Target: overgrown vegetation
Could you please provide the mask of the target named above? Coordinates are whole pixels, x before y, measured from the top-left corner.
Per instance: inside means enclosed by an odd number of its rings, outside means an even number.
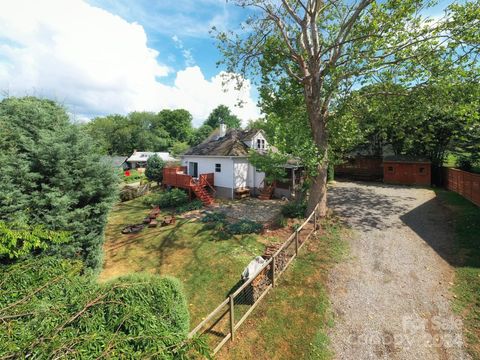
[[[180,189],[175,188],[168,191],[163,191],[156,193],[154,193],[143,199],[144,203],[151,206],[158,206],[163,209],[164,208],[174,208],[178,207],[183,206],[189,203],[189,198],[188,194],[184,191]]]
[[[462,197],[456,193],[442,190],[437,190],[437,195],[440,199],[449,209],[454,222],[455,242],[455,258],[454,264],[456,268],[456,275],[455,284],[453,290],[456,296],[454,300],[454,309],[463,317],[465,338],[467,344],[467,348],[472,358],[476,360],[480,359],[480,235],[480,224],[478,220],[480,217],[480,208]]]
[[[46,229],[43,225],[38,225],[30,226],[20,223],[6,223],[0,220],[0,258],[16,259],[40,250],[45,250],[52,244],[61,244],[69,241],[69,233],[67,232],[54,231]]]
[[[23,98],[6,98],[0,102],[0,163],[2,167],[0,174],[0,220],[7,224],[15,223],[30,228],[41,226],[50,231],[68,231],[71,236],[67,243],[56,244],[52,242],[48,251],[61,256],[81,258],[89,268],[98,269],[102,259],[103,231],[112,202],[116,199],[117,177],[109,165],[104,162],[90,138],[71,123],[65,109],[52,101],[29,97]]]
[[[83,265],[78,261],[69,261],[51,257],[43,257],[2,268],[2,285],[0,289],[0,318],[2,322],[0,329],[0,354],[6,358],[147,358],[176,359],[184,357],[190,352],[204,353],[205,349],[201,341],[185,341],[189,328],[189,318],[186,300],[178,280],[143,274],[131,275],[100,285],[88,276],[82,275]]]
[[[233,235],[248,234],[256,233],[257,234],[262,232],[263,228],[262,224],[256,222],[251,220],[240,220],[237,222],[233,223],[226,226],[226,231],[231,234]]]
[[[119,171],[119,176],[122,183],[129,184],[140,182],[144,181],[146,178],[144,173],[139,171],[135,169],[132,169],[124,171]]]
[[[292,265],[278,281],[278,285],[260,304],[248,321],[237,330],[235,342],[231,346],[227,345],[220,353],[218,357],[224,359],[330,359],[334,356],[329,349],[328,330],[333,324],[333,315],[330,310],[330,305],[326,288],[328,270],[337,262],[341,260],[346,252],[346,246],[343,237],[347,235],[346,230],[332,218],[322,223],[324,233],[317,238],[313,238],[308,241]]]
[[[305,215],[306,209],[306,205],[304,202],[290,201],[282,207],[282,215],[287,218],[303,218]]]
[[[254,221],[246,219],[243,219],[233,223],[229,223],[225,214],[221,212],[212,212],[207,214],[202,218],[202,222],[206,223],[210,229],[216,230],[216,232],[224,237],[227,235],[256,234],[263,232],[263,225]]]

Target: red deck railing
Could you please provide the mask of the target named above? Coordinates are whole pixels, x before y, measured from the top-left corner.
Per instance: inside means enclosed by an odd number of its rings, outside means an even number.
[[[198,181],[193,178],[192,176],[187,174],[187,167],[168,167],[163,169],[163,184],[180,188],[189,189],[193,187],[198,185],[203,186],[207,186],[214,190],[214,173],[200,174]]]

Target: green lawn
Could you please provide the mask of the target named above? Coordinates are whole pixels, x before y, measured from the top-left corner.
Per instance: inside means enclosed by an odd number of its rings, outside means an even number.
[[[462,197],[456,193],[442,190],[438,190],[437,195],[444,204],[451,210],[454,222],[455,236],[455,248],[457,264],[456,265],[456,278],[453,290],[456,296],[454,304],[454,310],[464,318],[465,336],[468,350],[473,359],[480,360],[480,208]]]
[[[140,223],[150,209],[142,203],[142,197],[126,202],[117,204],[110,215],[106,231],[104,268],[100,276],[100,282],[125,274],[135,272],[146,272],[177,277],[183,282],[188,299],[191,316],[191,325],[194,326],[223,300],[231,288],[237,283],[244,268],[253,258],[263,252],[266,240],[256,235],[234,236],[224,239],[198,221],[177,218],[177,224],[165,227],[147,228],[137,234],[125,235],[121,234],[122,227],[129,224]]]
[[[247,321],[239,329],[234,343],[229,343],[221,350],[218,359],[328,359],[332,358],[326,330],[334,324],[325,284],[327,280],[328,269],[343,257],[346,251],[346,244],[342,239],[346,234],[346,230],[339,224],[332,220],[325,220],[322,225],[324,230],[322,235],[317,238],[311,238],[301,250],[299,256],[278,283],[277,287],[271,291]]]

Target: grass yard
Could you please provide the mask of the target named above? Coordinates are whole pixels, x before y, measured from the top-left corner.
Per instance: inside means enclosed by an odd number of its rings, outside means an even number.
[[[347,230],[334,220],[324,220],[323,225],[323,234],[316,238],[310,239],[302,249],[298,257],[280,280],[277,287],[270,292],[259,306],[239,329],[234,343],[228,343],[220,352],[217,358],[224,359],[328,359],[332,357],[329,347],[327,331],[333,324],[333,318],[331,312],[325,284],[326,284],[328,270],[343,257],[346,251],[346,244],[342,239],[347,234]]]
[[[480,360],[480,208],[462,197],[456,193],[442,190],[438,190],[437,195],[444,204],[451,210],[454,223],[455,237],[455,250],[457,263],[456,266],[456,278],[453,290],[456,297],[454,304],[454,310],[462,316],[464,322],[465,334],[465,339],[467,343],[467,349],[474,360]]]
[[[212,230],[208,229],[201,222],[178,217],[175,225],[165,227],[147,228],[137,234],[122,235],[121,231],[124,226],[141,222],[149,211],[148,207],[142,203],[142,197],[126,202],[117,204],[111,212],[106,230],[104,268],[100,276],[100,282],[133,272],[146,272],[177,277],[183,282],[188,299],[192,326],[196,325],[199,321],[225,299],[230,289],[237,283],[244,268],[253,258],[263,252],[265,240],[260,236],[254,235],[233,236],[224,240]]]

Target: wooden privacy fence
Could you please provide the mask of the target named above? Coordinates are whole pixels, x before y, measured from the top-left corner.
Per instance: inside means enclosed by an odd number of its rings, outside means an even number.
[[[452,168],[444,168],[445,174],[445,187],[449,190],[456,192],[472,202],[478,206],[480,206],[480,174],[476,174]]]
[[[225,300],[189,333],[189,338],[197,335],[201,335],[205,336],[210,347],[213,351],[213,356],[230,340],[234,340],[236,331],[251,314],[255,308],[272,288],[276,286],[278,280],[298,254],[299,251],[308,239],[318,230],[319,226],[316,212],[318,205],[308,217],[273,254],[269,254],[267,260],[256,273],[244,282],[240,282],[239,286],[230,293]]]

